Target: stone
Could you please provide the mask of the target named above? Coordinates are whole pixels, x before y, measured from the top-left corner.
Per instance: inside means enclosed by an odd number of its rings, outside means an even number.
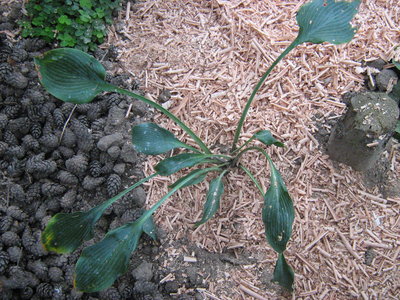
[[[138,158],[137,156],[137,152],[136,152],[131,144],[125,143],[122,148],[120,154],[120,158],[126,163],[134,163],[136,162]]]
[[[153,266],[151,263],[144,261],[141,264],[132,271],[132,275],[135,279],[137,281],[149,281],[151,280],[153,276],[153,272],[152,270]]]
[[[330,136],[327,147],[330,158],[348,165],[359,171],[365,171],[372,167],[379,158],[394,131],[399,115],[399,109],[395,101],[386,94],[382,93],[365,92],[355,95],[350,101],[348,109],[345,115],[341,118],[333,129]]]
[[[107,152],[110,156],[110,157],[114,159],[118,158],[119,155],[121,151],[119,147],[117,146],[114,146],[110,147],[107,151]]]
[[[376,84],[380,92],[386,92],[388,91],[390,87],[394,87],[392,86],[397,83],[398,79],[397,75],[395,71],[390,69],[383,69],[376,77]]]
[[[113,170],[116,173],[120,175],[121,175],[125,172],[126,166],[126,164],[124,163],[117,163],[119,164],[115,164]]]
[[[100,150],[105,152],[106,151],[111,147],[113,146],[122,144],[124,139],[122,134],[118,132],[110,135],[108,135],[103,137],[98,141],[97,146]]]

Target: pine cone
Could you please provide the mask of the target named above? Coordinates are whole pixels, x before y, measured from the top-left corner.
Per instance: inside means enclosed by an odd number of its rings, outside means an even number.
[[[59,282],[63,280],[63,272],[60,268],[56,267],[50,267],[48,273],[49,279],[54,282]]]
[[[60,108],[63,113],[66,119],[67,118],[68,118],[73,109],[75,105],[75,104],[68,102],[64,102],[61,106]]]
[[[41,144],[42,148],[45,152],[49,152],[57,148],[59,144],[59,140],[57,136],[53,134],[46,134],[48,135],[43,135],[43,136],[39,138],[39,143]]]
[[[11,52],[10,55],[10,59],[16,62],[22,62],[28,59],[28,54],[26,50],[20,48],[14,47]]]
[[[118,194],[118,192],[121,186],[121,179],[119,175],[115,174],[111,174],[108,178],[106,184],[107,192],[110,198]]]
[[[76,191],[74,190],[70,190],[66,192],[61,199],[60,202],[61,207],[70,209],[74,203],[76,199]]]
[[[18,184],[11,184],[10,187],[10,199],[19,202],[24,202],[25,200],[25,193],[22,187]]]
[[[75,153],[72,149],[69,148],[64,146],[60,146],[58,149],[62,155],[64,159],[68,159],[73,157]]]
[[[0,223],[0,233],[3,233],[9,230],[13,222],[13,220],[11,216],[5,216],[1,218]]]
[[[65,187],[59,184],[51,182],[45,182],[47,183],[43,183],[41,188],[42,194],[48,197],[51,197],[59,195],[64,193],[66,189]]]
[[[18,140],[14,134],[7,130],[3,132],[3,142],[7,143],[10,146],[17,146],[19,144]]]
[[[66,119],[65,121],[65,118],[63,112],[60,108],[56,108],[55,110],[54,108],[53,114],[54,122],[56,126],[56,128],[61,129],[64,127]]]
[[[60,183],[64,185],[70,186],[74,186],[78,184],[79,182],[78,178],[70,172],[61,170],[61,171],[58,172],[57,176],[56,176]]]
[[[53,173],[57,168],[57,164],[53,161],[47,160],[43,160],[44,156],[44,154],[40,154],[31,157],[27,160],[26,165],[26,172],[35,175],[40,178],[44,178]]]
[[[31,125],[30,132],[33,137],[33,138],[38,139],[41,137],[42,133],[42,128],[40,124],[39,123],[35,123]]]
[[[6,246],[10,247],[19,245],[21,242],[21,241],[18,235],[15,233],[11,231],[7,231],[1,235],[1,240],[5,246]]]
[[[13,105],[8,105],[4,107],[3,112],[8,118],[9,120],[14,119],[16,119],[19,115],[21,110],[21,106],[18,104],[11,104]],[[13,97],[7,97],[5,101],[5,102],[18,103],[17,99],[16,99]]]
[[[7,216],[9,216],[16,220],[21,221],[26,220],[28,217],[26,213],[22,211],[19,207],[15,206],[9,206],[7,209]],[[23,190],[22,191],[23,193]]]
[[[4,274],[5,271],[8,265],[10,260],[9,261],[9,256],[7,252],[1,251],[0,252],[0,274]]]
[[[8,148],[8,144],[4,142],[0,141],[0,157],[4,155],[4,154]]]
[[[89,176],[85,176],[84,181],[83,179],[82,187],[86,190],[90,191],[94,190],[103,183],[104,183],[105,179],[104,177],[97,177],[97,178]]]
[[[17,146],[12,146],[8,148],[5,154],[6,157],[13,158],[21,159],[25,157],[25,148],[21,146],[15,145]]]
[[[100,293],[100,297],[101,299],[116,300],[121,300],[121,296],[117,289],[112,287],[104,291],[101,291]]]
[[[31,135],[25,135],[22,140],[23,144],[22,144],[26,150],[38,151],[40,149],[40,145],[37,139],[36,139]]]
[[[67,170],[73,174],[77,175],[78,177],[84,175],[88,167],[88,161],[86,157],[78,154],[67,160],[65,163]]]
[[[94,147],[93,138],[87,127],[81,122],[75,119],[71,121],[71,128],[72,130],[75,134],[77,138],[77,142],[78,148],[84,152],[88,152]]]
[[[89,172],[91,176],[95,177],[99,177],[102,173],[102,167],[100,162],[96,160],[94,160],[90,162],[89,167]]]
[[[74,148],[77,142],[77,138],[75,134],[70,128],[66,128],[64,132],[62,137],[61,144],[62,145],[69,148]]]
[[[35,260],[37,261],[29,261],[27,265],[27,269],[33,272],[38,278],[42,280],[46,280],[47,278],[48,269],[45,263],[40,260]]]
[[[33,289],[30,287],[26,287],[22,289],[20,293],[20,298],[23,300],[28,300],[32,299],[32,297],[34,293]]]
[[[22,257],[23,253],[22,249],[20,247],[16,246],[12,246],[7,249],[7,252],[9,256],[9,260],[14,263],[16,263],[20,261]]]
[[[38,182],[36,182],[29,186],[29,187],[26,193],[26,199],[29,203],[39,200],[41,197],[41,184]]]
[[[6,128],[6,127],[8,123],[8,118],[6,114],[2,113],[0,113],[0,129],[2,129]]]
[[[29,82],[29,81],[24,75],[19,72],[12,72],[12,73],[5,77],[4,80],[7,84],[17,89],[25,89],[27,86]]]
[[[53,287],[51,284],[47,283],[41,283],[37,286],[36,290],[36,294],[40,297],[45,298],[51,298],[53,294]]]

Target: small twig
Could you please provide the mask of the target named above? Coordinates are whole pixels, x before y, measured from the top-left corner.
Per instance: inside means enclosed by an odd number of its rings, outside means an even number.
[[[60,136],[59,144],[61,144],[62,139],[66,129],[67,125],[69,122],[77,106],[77,104],[75,104],[68,117],[68,118],[65,123],[63,127],[63,129]]]

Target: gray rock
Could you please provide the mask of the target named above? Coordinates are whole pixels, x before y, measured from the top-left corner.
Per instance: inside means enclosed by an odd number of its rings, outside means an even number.
[[[140,186],[136,188],[131,192],[131,196],[132,198],[134,203],[139,207],[143,207],[145,203],[147,198],[145,190]]]
[[[383,69],[376,77],[376,84],[379,90],[379,91],[384,92],[388,91],[390,85],[392,84],[396,84],[398,80],[397,74],[393,70],[389,69]]]
[[[134,115],[143,116],[149,111],[149,105],[141,101],[133,101],[131,111]]]
[[[116,106],[114,106],[110,108],[110,109],[107,120],[107,126],[117,127],[118,126],[125,122],[125,118],[126,110],[120,108]]]
[[[126,164],[124,163],[118,163],[117,165],[116,163],[113,169],[114,172],[120,175],[121,175],[125,172],[126,166]]]
[[[123,136],[120,132],[109,135],[103,137],[98,141],[97,146],[100,150],[105,152],[106,151],[111,147],[113,146],[122,144],[123,140]]]
[[[370,67],[377,69],[380,71],[382,70],[387,63],[383,60],[383,59],[379,58],[373,61],[367,62],[367,66]]]
[[[137,152],[136,152],[131,144],[125,143],[122,148],[121,151],[120,156],[122,160],[126,163],[134,163],[136,162],[138,158],[137,156]]]
[[[118,158],[119,155],[121,151],[119,147],[117,146],[114,146],[110,147],[107,151],[107,152],[110,156],[110,157],[114,159]]]
[[[382,93],[365,92],[357,95],[351,99],[348,110],[345,115],[336,125],[332,131],[328,143],[328,153],[331,159],[347,164],[359,171],[365,171],[372,167],[384,150],[387,143],[394,131],[399,115],[399,109],[395,101],[386,94]]]
[[[149,281],[151,280],[153,276],[153,272],[152,270],[153,266],[151,263],[144,261],[139,265],[139,266],[132,271],[132,275],[135,279],[137,281]]]

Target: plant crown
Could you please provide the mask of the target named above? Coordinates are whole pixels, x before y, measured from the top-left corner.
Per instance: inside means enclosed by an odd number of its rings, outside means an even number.
[[[112,24],[112,12],[119,7],[121,0],[31,0],[26,3],[27,18],[19,23],[23,27],[22,34],[23,37],[38,37],[43,39],[48,42],[58,42],[61,47],[75,47],[84,51],[92,51],[96,49],[97,45],[103,43],[107,33],[107,26]]]
[[[278,254],[272,279],[288,290],[292,290],[294,281],[294,272],[285,259],[284,253],[291,235],[295,212],[292,201],[282,177],[264,148],[268,146],[284,147],[282,143],[273,137],[270,131],[261,129],[238,148],[239,138],[247,113],[255,95],[271,71],[285,55],[297,46],[306,42],[317,43],[328,42],[336,44],[349,42],[357,31],[349,23],[357,11],[360,1],[314,0],[303,5],[298,12],[296,18],[300,28],[297,37],[263,75],[253,91],[245,106],[237,127],[233,143],[229,154],[212,153],[199,137],[177,117],[159,104],[139,95],[112,85],[105,81],[105,70],[99,62],[89,55],[76,49],[63,48],[52,50],[35,59],[41,83],[52,95],[64,101],[78,104],[90,102],[97,95],[102,92],[118,92],[142,101],[157,109],[173,120],[198,145],[194,147],[179,140],[170,132],[154,123],[143,123],[132,128],[132,144],[137,151],[149,155],[159,155],[177,148],[185,149],[174,156],[164,159],[155,166],[155,173],[141,180],[114,197],[86,212],[60,213],[53,216],[42,234],[42,243],[46,249],[60,253],[74,252],[84,241],[93,238],[93,228],[103,213],[109,206],[131,190],[156,176],[167,176],[187,168],[194,168],[171,185],[168,193],[144,213],[139,219],[108,232],[101,241],[84,249],[76,265],[74,282],[77,289],[86,292],[93,292],[109,288],[118,277],[126,271],[131,254],[137,247],[141,234],[145,233],[155,239],[156,229],[151,216],[165,201],[179,189],[202,182],[212,173],[211,180],[204,204],[202,217],[194,226],[200,226],[213,217],[219,208],[220,201],[224,191],[224,179],[234,167],[243,171],[255,185],[264,201],[262,216],[267,241]],[[269,164],[270,176],[270,185],[266,192],[252,173],[241,162],[241,157],[255,151],[261,153]],[[263,147],[251,144],[254,140],[259,141]]]

